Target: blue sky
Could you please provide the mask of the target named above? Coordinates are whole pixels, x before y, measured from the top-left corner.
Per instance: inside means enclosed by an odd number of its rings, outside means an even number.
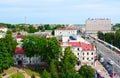
[[[86,19],[91,18],[107,18],[111,19],[112,23],[120,23],[120,0],[1,0],[0,3],[0,22],[11,23],[15,24],[18,23],[24,23],[25,21],[25,16],[26,18],[26,23],[37,24],[47,24],[45,23],[54,24],[84,24]]]

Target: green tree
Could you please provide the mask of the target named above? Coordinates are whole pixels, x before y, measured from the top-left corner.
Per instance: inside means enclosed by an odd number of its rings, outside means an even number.
[[[77,58],[74,54],[71,49],[71,47],[66,47],[63,55],[64,55],[62,61],[61,62],[63,71],[64,70],[74,70],[75,65],[77,60]]]
[[[81,66],[81,67],[78,72],[79,72],[79,73],[82,77],[83,78],[89,78],[87,77],[92,78],[93,78],[95,74],[94,70],[91,66],[85,65]]]
[[[31,57],[32,57],[37,54],[36,47],[39,45],[36,45],[38,41],[38,38],[34,36],[25,36],[23,39],[23,46],[25,53],[26,56]]]
[[[98,38],[102,40],[104,40],[104,34],[100,31],[98,31],[97,34]]]
[[[44,59],[45,57],[44,61],[46,61],[49,65],[53,58],[57,63],[58,61],[58,59],[62,51],[59,41],[54,37],[52,38],[47,38],[46,42],[45,45],[46,43],[46,48],[44,54]]]
[[[17,43],[12,36],[12,32],[8,30],[6,33],[4,40],[4,42],[8,52],[12,55],[13,55],[16,47]]]
[[[52,60],[50,64],[50,71],[52,78],[60,78],[58,76],[57,65],[54,63],[56,63],[55,60]]]
[[[98,57],[99,62],[102,57],[102,54],[100,53],[99,52]]]
[[[4,38],[1,38],[0,41],[0,73],[4,71],[2,70],[9,68],[14,62],[14,61],[11,55],[7,50],[7,46],[6,48],[4,41]]]
[[[42,72],[42,78],[51,78],[51,77],[50,73],[45,70]]]

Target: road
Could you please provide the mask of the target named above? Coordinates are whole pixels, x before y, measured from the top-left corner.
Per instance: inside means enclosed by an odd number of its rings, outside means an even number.
[[[88,39],[86,39],[87,41],[92,42],[94,41],[97,48],[97,53],[101,53],[103,56],[103,57],[106,61],[110,60],[114,61],[114,65],[112,66],[114,66],[114,70],[117,74],[117,76],[113,78],[120,78],[120,54],[118,54],[110,49],[108,48],[104,45],[98,42],[91,38]]]
[[[119,54],[116,53],[102,44],[98,42],[96,42],[97,49],[98,53],[101,53],[102,54],[104,59],[109,60],[115,61],[114,62],[114,70],[117,74],[120,78],[120,70],[119,72],[120,68],[120,61],[119,63],[120,58]]]

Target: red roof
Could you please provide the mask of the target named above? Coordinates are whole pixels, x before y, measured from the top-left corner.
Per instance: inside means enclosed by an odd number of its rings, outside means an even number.
[[[64,43],[69,45],[73,47],[81,47],[83,51],[90,51],[94,50],[94,46],[92,44],[88,44],[79,42],[61,42],[62,46]]]
[[[74,28],[58,28],[55,30],[77,30]]]
[[[15,49],[15,54],[24,54],[24,52],[23,48],[19,47]]]
[[[64,44],[65,43],[73,47],[80,47],[81,45],[81,43],[79,42],[61,42],[61,44]]]
[[[16,38],[23,38],[23,36],[21,35],[17,35]]]
[[[87,50],[91,51],[94,50],[94,46],[91,44],[81,43],[82,50],[85,51],[89,51]]]
[[[0,26],[0,29],[7,28],[4,26]]]

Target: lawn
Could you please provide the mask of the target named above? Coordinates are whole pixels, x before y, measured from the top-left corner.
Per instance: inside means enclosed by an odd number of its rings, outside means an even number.
[[[24,68],[24,70],[28,75],[33,76],[31,75],[39,76],[41,75],[37,72],[33,71],[29,69]]]
[[[4,73],[9,74],[16,72],[17,72],[17,69],[12,67],[6,70],[4,70]]]
[[[19,73],[16,73],[10,76],[9,78],[25,78],[23,74],[18,72]]]

